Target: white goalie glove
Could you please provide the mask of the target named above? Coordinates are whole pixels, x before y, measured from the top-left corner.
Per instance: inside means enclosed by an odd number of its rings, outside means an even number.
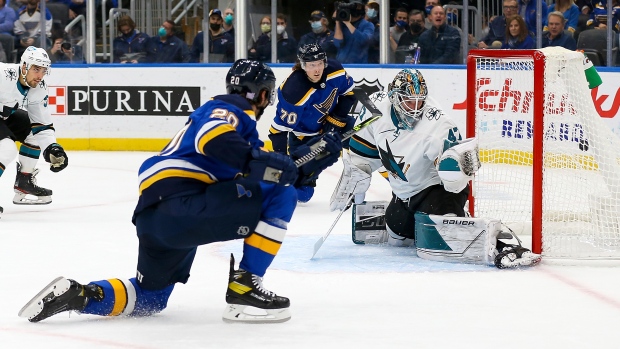
[[[457,193],[461,192],[473,178],[474,173],[481,167],[478,151],[478,143],[476,138],[471,138],[463,140],[463,142],[447,150],[442,154],[437,163],[436,168],[446,190],[450,192]]]
[[[371,180],[371,173],[372,171],[369,164],[364,164],[354,165],[351,160],[349,153],[345,151],[342,158],[344,167],[341,177],[334,191],[330,200],[330,211],[343,210],[350,204],[352,194],[354,197],[354,203],[360,204],[364,201],[365,193],[369,188]]]

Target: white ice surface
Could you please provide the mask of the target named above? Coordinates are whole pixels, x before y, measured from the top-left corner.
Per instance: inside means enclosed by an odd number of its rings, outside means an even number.
[[[12,204],[15,169],[12,163],[0,179],[0,204],[6,210],[0,221],[0,348],[129,348],[133,349],[196,348],[509,348],[620,348],[620,268],[618,263],[547,261],[534,269],[501,271],[496,268],[422,261],[409,249],[354,245],[350,238],[350,213],[346,212],[315,258],[310,260],[314,243],[327,231],[338,213],[328,211],[328,201],[341,170],[340,164],[330,168],[321,176],[315,196],[310,203],[299,205],[289,226],[287,237],[264,281],[267,288],[290,298],[292,319],[282,324],[253,325],[224,323],[221,319],[228,273],[228,256],[232,251],[240,259],[241,240],[199,247],[188,284],[176,286],[166,310],[151,318],[111,318],[63,313],[35,325],[17,316],[19,309],[48,282],[61,275],[83,282],[112,278],[130,278],[135,274],[137,239],[130,220],[137,196],[137,169],[149,153],[119,152],[69,152],[70,166],[64,171],[54,175],[43,162],[38,184],[54,190],[53,204],[42,206],[17,206]],[[380,178],[374,178],[367,200],[390,199],[389,186]]]

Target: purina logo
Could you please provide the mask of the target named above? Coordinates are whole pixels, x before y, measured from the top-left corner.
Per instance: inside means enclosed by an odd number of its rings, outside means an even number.
[[[149,86],[127,87],[103,86],[71,86],[67,87],[61,86],[50,86],[49,90],[51,114],[56,115],[109,115],[113,114],[134,115],[187,116],[200,106],[200,87],[157,87]]]

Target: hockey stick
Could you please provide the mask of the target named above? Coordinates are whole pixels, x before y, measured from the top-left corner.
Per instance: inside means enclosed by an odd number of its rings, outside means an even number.
[[[342,209],[324,236],[319,239],[314,245],[314,250],[311,259],[313,259],[316,254],[335,226],[340,219],[343,213],[347,210],[347,206],[351,203],[354,198],[354,194],[351,194],[348,200],[346,205]]]
[[[365,128],[380,118],[382,114],[377,108],[364,91],[361,88],[357,87],[353,89],[354,95],[371,114],[371,117],[356,125],[350,130],[342,134],[342,141],[346,140],[361,130]],[[318,156],[325,148],[325,143],[322,139],[318,144],[318,147],[295,161],[295,166],[300,167]]]

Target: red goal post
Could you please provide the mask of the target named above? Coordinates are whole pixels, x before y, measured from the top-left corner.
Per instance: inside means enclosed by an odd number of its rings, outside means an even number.
[[[470,50],[467,61],[467,137],[478,137],[482,167],[474,178],[469,203],[470,214],[477,217],[498,218],[518,234],[532,234],[532,251],[548,257],[586,259],[593,258],[620,258],[620,165],[619,161],[620,143],[617,136],[601,119],[594,108],[584,71],[584,57],[582,53],[554,47],[537,50]]]

